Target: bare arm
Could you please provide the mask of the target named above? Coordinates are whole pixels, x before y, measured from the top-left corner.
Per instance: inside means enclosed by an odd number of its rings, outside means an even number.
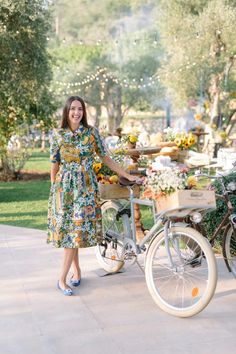
[[[108,156],[103,156],[105,157],[101,157],[103,163],[108,166],[111,170],[115,172],[120,176],[124,177],[131,181],[135,181],[137,180],[137,176],[133,176],[128,173],[117,163]]]
[[[56,175],[59,170],[59,163],[57,162],[53,163],[51,163],[51,171],[50,173],[51,183],[54,183],[56,178]]]

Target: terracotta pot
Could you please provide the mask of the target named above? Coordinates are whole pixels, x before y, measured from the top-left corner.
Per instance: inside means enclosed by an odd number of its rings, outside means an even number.
[[[133,163],[136,163],[140,156],[141,155],[137,152],[135,152],[131,155],[130,154],[131,159],[135,162]],[[136,147],[136,143],[134,143],[128,142],[126,146],[127,146],[127,149],[135,149]]]

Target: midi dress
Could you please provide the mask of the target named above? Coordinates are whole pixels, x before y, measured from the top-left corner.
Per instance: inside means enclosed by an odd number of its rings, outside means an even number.
[[[93,168],[93,164],[97,155],[102,157],[107,155],[107,151],[97,129],[93,127],[85,127],[81,124],[76,131],[72,132],[69,128],[62,129],[54,129],[50,139],[50,159],[52,163],[58,162],[60,167],[55,180],[51,187],[50,192],[48,210],[48,222],[47,243],[50,243],[59,248],[75,248],[93,245],[102,240],[102,219],[97,179]]]

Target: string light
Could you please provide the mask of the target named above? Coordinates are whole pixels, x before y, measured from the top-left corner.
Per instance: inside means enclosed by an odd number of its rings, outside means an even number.
[[[156,79],[154,75],[145,79],[150,82],[146,83],[143,83],[144,79],[143,78],[137,79],[136,78],[130,79],[129,83],[127,79],[119,79],[117,78],[104,67],[105,68],[99,68],[96,73],[89,75],[86,76],[86,78],[79,82],[69,83],[63,83],[57,80],[55,83],[58,87],[59,85],[58,90],[62,92],[64,91],[64,88],[60,86],[62,86],[66,87],[66,89],[76,88],[78,92],[79,90],[79,86],[83,86],[86,90],[87,87],[91,87],[91,82],[96,81],[100,81],[101,86],[105,88],[105,83],[107,83],[110,79],[110,81],[119,85],[126,88],[133,89],[140,89],[148,87],[146,86],[151,86],[156,84],[160,79],[161,78]]]
[[[93,74],[87,76],[82,80],[78,82],[70,83],[66,83],[62,84],[58,82],[56,82],[61,91],[61,86],[65,85],[67,89],[71,89],[71,87],[75,87],[79,91],[79,86],[84,88],[91,87],[91,82],[100,82],[103,87],[108,81],[110,81],[119,85],[122,87],[133,89],[140,89],[148,87],[146,86],[151,86],[161,82],[164,76],[168,77],[170,75],[183,72],[185,70],[189,70],[194,67],[198,68],[201,64],[201,62],[204,62],[209,59],[212,60],[212,52],[207,55],[202,55],[197,62],[190,62],[189,57],[185,56],[187,63],[183,64],[178,68],[175,67],[171,74],[167,73],[157,73],[148,78],[139,78],[141,79],[134,78],[129,80],[115,77],[112,73],[108,72],[106,68],[97,68],[97,72]],[[140,42],[145,39],[137,38],[130,42],[130,43],[136,46]],[[93,43],[99,46],[108,43],[100,39]],[[79,39],[78,45],[91,45],[91,42],[85,42]],[[177,53],[173,52],[169,52],[168,57],[163,58],[163,61],[169,61],[169,56],[173,56]],[[154,40],[149,38],[144,40],[151,42],[156,45],[158,42],[156,36]],[[195,36],[198,39],[203,37],[201,33],[197,32],[196,31]],[[122,42],[117,39],[113,42],[117,46]],[[67,41],[64,37],[61,43],[65,44],[67,42],[71,44],[71,41]],[[222,32],[221,29],[217,29],[216,32],[219,36]],[[220,49],[226,53],[229,53],[225,47]],[[175,34],[174,38],[174,42],[178,42],[178,38]],[[75,73],[79,78],[80,73]],[[59,66],[55,67],[59,70],[60,68]],[[66,73],[70,72],[67,69]],[[102,78],[100,77],[102,74]],[[111,43],[111,41],[108,42]]]
[[[109,40],[105,40],[100,39],[94,40],[87,40],[86,42],[83,40],[77,40],[69,38],[65,38],[61,39],[61,42],[64,46],[67,42],[69,45],[73,44],[77,44],[81,46],[84,45],[84,46],[97,45],[97,46],[104,45],[112,44],[112,43],[116,46],[123,43],[123,41],[118,39],[113,40],[115,41]],[[132,45],[136,46],[140,43],[141,44],[145,42],[146,43],[150,43],[156,45],[160,42],[158,40],[155,36],[154,40],[151,35],[150,37],[145,37],[135,38],[132,42],[131,40],[129,44],[134,44]],[[48,37],[50,36],[46,37],[47,41],[51,41],[54,40],[54,37]],[[177,41],[177,36],[176,39]]]

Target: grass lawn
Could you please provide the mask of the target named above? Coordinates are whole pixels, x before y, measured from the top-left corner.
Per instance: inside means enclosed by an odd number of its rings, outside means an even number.
[[[47,210],[50,185],[49,180],[32,180],[28,181],[0,182],[0,223],[9,225],[46,230],[47,218]],[[35,149],[24,167],[24,171],[34,171],[37,173],[44,172],[49,172],[50,170],[49,152],[41,152],[40,149]]]
[[[35,181],[15,182],[0,182],[0,224],[39,229],[46,230],[47,216],[47,210],[50,182],[48,181],[39,180]]]

